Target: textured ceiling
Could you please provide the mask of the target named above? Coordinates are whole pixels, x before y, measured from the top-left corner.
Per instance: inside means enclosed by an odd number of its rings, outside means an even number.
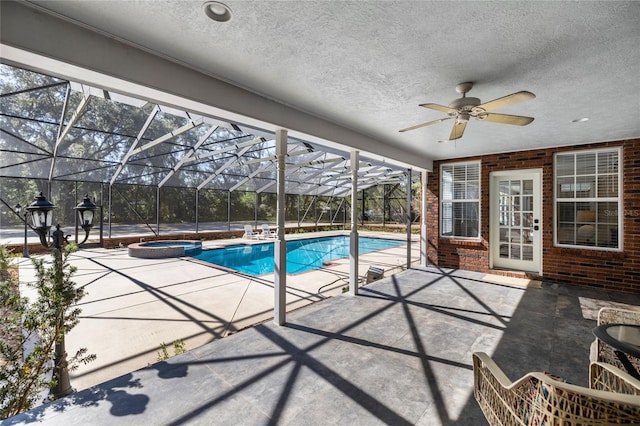
[[[202,0],[155,1],[34,1],[30,2],[249,90],[391,144],[398,148],[437,160],[479,154],[640,137],[640,2],[594,1],[562,2],[346,1],[226,1],[234,16],[227,24],[211,21],[202,12]],[[495,112],[532,116],[536,120],[526,128],[471,120],[462,139],[443,143],[451,129],[451,121],[400,134],[399,129],[443,117],[443,113],[418,107],[419,103],[432,102],[446,105],[458,96],[454,86],[467,80],[476,83],[469,95],[486,101],[525,89],[536,94],[537,98]],[[570,123],[575,118],[590,117],[586,123]]]

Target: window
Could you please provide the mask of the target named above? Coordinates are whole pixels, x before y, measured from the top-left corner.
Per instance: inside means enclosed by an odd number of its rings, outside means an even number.
[[[622,239],[622,215],[621,176],[619,165],[621,148],[594,150],[556,154],[554,159],[555,175],[555,242],[556,246],[587,247],[620,250]]]
[[[480,162],[467,163],[443,164],[441,168],[441,237],[479,238],[480,184]]]

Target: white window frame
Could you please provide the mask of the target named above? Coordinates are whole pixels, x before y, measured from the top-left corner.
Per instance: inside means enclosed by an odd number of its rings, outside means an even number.
[[[481,161],[476,161],[445,163],[440,165],[440,201],[439,205],[440,209],[439,234],[441,238],[465,240],[478,241],[481,239],[481,234],[480,230],[481,226],[481,201],[480,199],[482,191],[481,170]],[[444,197],[445,193],[444,188],[444,172],[446,167],[465,166],[467,167],[471,165],[477,165],[478,169],[478,198],[469,199],[465,198],[459,199],[452,198],[448,199]],[[477,236],[462,236],[445,234],[445,226],[450,225],[452,234],[453,233],[454,225],[453,217],[451,224],[445,225],[444,218],[445,204],[451,206],[452,211],[454,203],[476,203],[478,215],[477,220]]]
[[[623,176],[623,152],[622,147],[609,147],[603,148],[571,151],[554,153],[553,170],[553,184],[554,188],[553,195],[553,209],[554,217],[553,224],[554,238],[553,240],[556,247],[622,252],[623,251],[624,233],[623,225],[624,221],[624,214],[623,203],[624,199]],[[617,173],[617,197],[598,197],[597,192],[595,197],[586,197],[558,198],[558,187],[557,158],[561,156],[574,155],[574,161],[577,155],[596,153],[596,168],[595,175],[597,187],[597,178],[600,174],[597,168],[597,157],[598,153],[606,153],[609,152],[616,152],[618,156]],[[617,203],[617,238],[618,246],[614,247],[580,244],[559,243],[558,214],[558,206],[564,202],[571,203],[599,203],[604,202]],[[573,184],[562,184],[563,186],[570,185],[569,189],[579,190],[580,188],[589,189],[585,183],[574,182]],[[574,169],[573,177],[579,176]],[[569,175],[562,177],[571,177]]]

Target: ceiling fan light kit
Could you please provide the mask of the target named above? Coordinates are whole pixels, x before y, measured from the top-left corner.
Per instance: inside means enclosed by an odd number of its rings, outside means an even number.
[[[457,117],[456,120],[456,124],[459,124],[468,122],[471,115],[465,112],[461,112]]]
[[[454,140],[462,137],[467,123],[472,116],[477,120],[497,123],[523,126],[532,122],[534,118],[530,117],[502,114],[498,114],[490,112],[496,109],[503,108],[517,103],[536,98],[533,93],[526,91],[521,91],[487,102],[483,104],[479,98],[465,96],[473,86],[473,82],[466,82],[456,85],[456,91],[463,96],[454,100],[447,106],[431,103],[420,104],[419,106],[447,113],[448,117],[424,123],[400,130],[400,132],[404,132],[438,123],[450,119],[454,119],[454,125],[450,135],[449,140]]]

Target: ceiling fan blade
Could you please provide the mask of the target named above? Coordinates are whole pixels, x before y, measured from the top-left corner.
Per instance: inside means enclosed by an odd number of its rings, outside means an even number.
[[[467,121],[462,121],[458,122],[455,122],[450,135],[449,140],[453,140],[458,139],[462,136],[466,127]]]
[[[486,121],[504,124],[524,126],[534,121],[534,118],[530,117],[501,114],[488,113],[484,114],[478,115],[477,119],[481,121]]]
[[[427,126],[445,121],[446,120],[450,119],[450,117],[446,117],[448,118],[444,118],[436,120],[431,121],[413,126],[403,129],[399,130],[399,132],[404,132]]]
[[[526,91],[521,91],[481,104],[473,109],[480,109],[486,111],[490,111],[501,108],[521,102],[532,99],[536,97],[533,93]]]
[[[420,104],[419,106],[427,108],[432,109],[450,114],[454,114],[457,113],[457,110],[453,108],[446,106],[433,103],[423,103],[425,104]]]

